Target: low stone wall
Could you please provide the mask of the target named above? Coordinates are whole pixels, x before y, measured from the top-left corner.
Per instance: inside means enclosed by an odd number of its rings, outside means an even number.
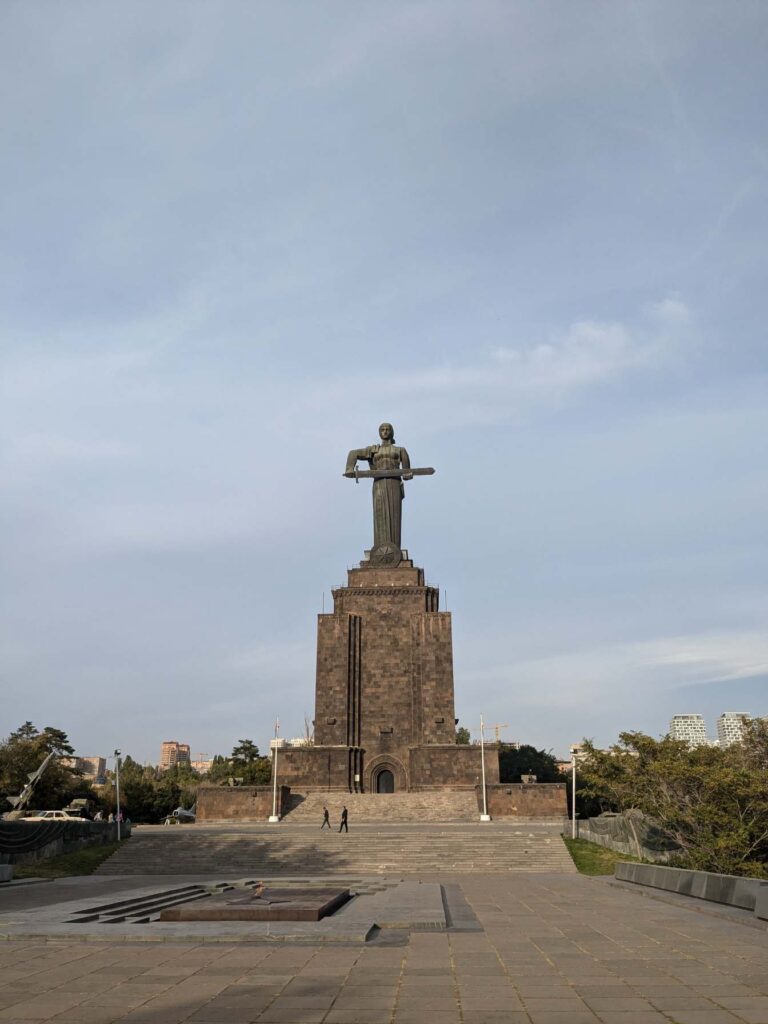
[[[752,911],[761,919],[768,919],[768,882],[758,879],[662,866],[620,862],[615,866],[615,876],[617,880],[658,889]]]
[[[196,802],[196,822],[225,819],[266,821],[272,814],[273,806],[273,786],[221,786],[205,785],[198,787]],[[290,807],[290,786],[278,786],[277,791],[278,814],[282,817]]]
[[[517,783],[515,784],[499,784],[486,786],[488,812],[492,818],[554,818],[561,819],[567,815],[566,783],[535,783],[529,784]],[[477,786],[478,806],[482,809],[482,790]]]
[[[665,864],[678,852],[678,848],[661,849],[658,845],[650,846],[642,841],[642,836],[631,834],[619,829],[613,829],[602,827],[595,827],[598,819],[587,819],[576,821],[576,837],[633,857],[637,857],[656,863]],[[563,833],[570,836],[571,823],[567,822]]]
[[[117,824],[108,822],[51,820],[34,822],[20,819],[11,821],[0,821],[0,863],[13,864],[31,864],[84,848],[117,842]],[[132,826],[124,823],[121,827],[121,838],[129,838]]]

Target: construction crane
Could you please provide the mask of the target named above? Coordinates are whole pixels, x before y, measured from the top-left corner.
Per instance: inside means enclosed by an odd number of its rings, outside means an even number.
[[[509,727],[507,723],[496,723],[490,726],[490,728],[493,728],[495,733],[495,742],[498,743],[500,742],[500,733],[502,729]]]

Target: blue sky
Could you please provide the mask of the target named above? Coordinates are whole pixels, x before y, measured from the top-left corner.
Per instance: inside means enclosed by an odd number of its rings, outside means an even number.
[[[163,738],[190,742],[195,752],[224,753],[246,735],[265,747],[277,713],[287,734],[298,734],[313,706],[315,616],[370,541],[370,495],[341,477],[347,449],[373,442],[379,421],[391,420],[415,462],[438,470],[408,487],[403,541],[454,614],[457,715],[475,732],[477,719],[508,723],[504,737],[564,752],[584,735],[609,744],[623,728],[663,733],[673,712],[702,712],[710,726],[724,709],[768,714],[766,496],[766,53],[768,14],[764,2],[433,2],[87,4],[7,3],[0,14],[0,102],[2,110],[0,300],[2,475],[2,734],[27,719],[66,728],[83,755],[121,749],[155,761]]]

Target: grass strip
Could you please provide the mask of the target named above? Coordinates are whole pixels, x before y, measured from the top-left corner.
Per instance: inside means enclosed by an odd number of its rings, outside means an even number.
[[[105,860],[117,850],[122,843],[113,843],[88,847],[35,863],[14,864],[14,878],[20,879],[29,878],[59,878],[71,876],[79,876],[92,874],[99,866]]]
[[[612,875],[617,862],[627,861],[642,862],[640,859],[582,839],[574,839],[563,836],[565,843],[579,872],[586,875]]]

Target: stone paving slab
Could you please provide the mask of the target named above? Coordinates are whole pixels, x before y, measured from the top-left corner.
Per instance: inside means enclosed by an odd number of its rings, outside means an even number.
[[[413,930],[405,946],[250,945],[193,941],[157,944],[11,938],[0,944],[0,1022],[40,1021],[153,1024],[257,1024],[442,1024],[736,1024],[768,1024],[768,935],[729,920],[707,916],[610,887],[602,881],[573,875],[502,876],[445,877],[444,886],[459,886],[469,911],[476,915],[484,931]],[[399,922],[403,905],[394,904],[390,920]],[[0,926],[9,917],[0,910]],[[386,892],[373,895],[383,903]]]

